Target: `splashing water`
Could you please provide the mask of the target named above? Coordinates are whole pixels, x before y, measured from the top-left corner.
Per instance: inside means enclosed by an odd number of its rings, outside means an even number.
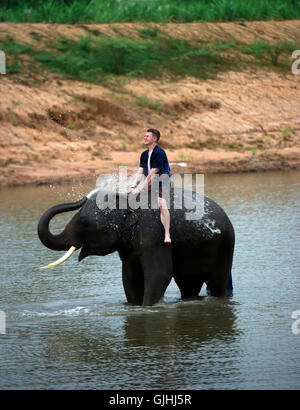
[[[136,173],[130,176],[127,176],[126,167],[120,167],[118,173],[116,170],[112,173],[99,175],[96,182],[96,188],[89,193],[86,197],[90,198],[92,194],[100,190],[112,192],[125,193],[129,190],[128,189],[134,182]]]

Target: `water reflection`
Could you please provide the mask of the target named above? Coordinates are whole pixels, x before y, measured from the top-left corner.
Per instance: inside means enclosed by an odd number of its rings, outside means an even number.
[[[126,345],[131,346],[171,346],[184,345],[188,346],[194,343],[204,343],[214,338],[228,340],[238,334],[235,324],[234,304],[229,300],[219,300],[215,298],[200,298],[196,301],[184,302],[163,311],[159,310],[146,314],[135,314],[131,315],[126,318],[125,327]]]
[[[81,388],[121,389],[148,388],[189,388],[192,382],[195,387],[202,388],[215,376],[215,370],[212,365],[215,359],[220,360],[220,351],[224,352],[228,350],[224,357],[228,365],[231,360],[232,372],[239,372],[234,359],[238,352],[239,340],[239,331],[236,325],[235,302],[208,297],[184,303],[180,302],[168,304],[162,304],[152,308],[143,309],[124,305],[124,310],[107,312],[101,311],[100,304],[92,311],[68,318],[56,317],[58,318],[44,317],[43,325],[30,321],[25,330],[23,325],[16,334],[11,333],[10,338],[17,337],[23,339],[24,346],[21,352],[15,344],[14,354],[28,371],[26,363],[32,363],[33,378],[22,382],[29,387],[34,384],[39,388],[47,388],[47,384],[52,377],[53,388],[74,388],[78,382]],[[35,361],[35,354],[44,361]],[[35,352],[30,348],[31,344],[36,346]]]

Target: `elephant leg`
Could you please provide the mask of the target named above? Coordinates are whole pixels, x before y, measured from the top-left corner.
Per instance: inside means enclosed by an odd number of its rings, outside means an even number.
[[[201,259],[200,259],[198,254],[192,253],[182,255],[179,249],[174,255],[174,278],[177,285],[181,293],[181,298],[183,299],[194,298],[198,296],[201,290],[202,286],[204,282],[208,278],[208,274],[207,263]]]
[[[210,292],[211,296],[224,296],[227,294],[229,295],[233,292],[229,292],[226,290],[228,282],[230,278],[232,265],[233,253],[233,247],[228,246],[228,249],[224,246],[221,253],[217,259],[217,262],[213,271],[210,278],[209,282]]]
[[[154,249],[144,251],[142,259],[142,263],[144,278],[144,296],[142,304],[144,306],[151,306],[159,302],[163,297],[172,277],[172,263],[171,244],[164,244]]]
[[[142,268],[136,263],[135,264],[131,262],[127,261],[123,261],[122,268],[122,273],[123,285],[125,293],[128,303],[140,305],[142,304],[144,295],[144,281]]]
[[[184,299],[194,298],[198,296],[201,290],[204,281],[201,276],[195,275],[187,275],[185,274],[176,279],[175,280],[176,283],[180,290],[181,294],[181,298]],[[181,279],[184,278],[183,280]]]

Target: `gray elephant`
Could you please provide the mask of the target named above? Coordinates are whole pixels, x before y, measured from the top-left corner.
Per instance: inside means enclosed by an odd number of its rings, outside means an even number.
[[[204,282],[209,283],[211,296],[225,296],[226,286],[230,280],[235,238],[233,226],[223,209],[211,199],[204,197],[204,212],[199,219],[186,219],[187,208],[177,209],[174,205],[175,199],[187,193],[182,189],[171,188],[170,198],[171,232],[172,243],[163,243],[164,231],[160,220],[159,209],[151,209],[149,196],[149,207],[145,209],[131,209],[129,194],[117,195],[115,209],[101,209],[97,203],[98,192],[93,193],[76,202],[56,205],[49,209],[41,216],[38,226],[38,234],[41,241],[45,246],[53,250],[69,250],[61,259],[43,268],[55,266],[68,258],[76,249],[80,249],[79,261],[90,255],[103,256],[118,250],[122,263],[122,276],[124,289],[128,303],[146,306],[150,306],[158,302],[163,296],[173,276],[180,290],[182,299],[197,297]],[[49,232],[49,221],[58,213],[78,210],[61,234],[54,235]],[[126,208],[120,206],[120,202],[128,204]],[[196,193],[192,192],[192,199],[196,199]]]

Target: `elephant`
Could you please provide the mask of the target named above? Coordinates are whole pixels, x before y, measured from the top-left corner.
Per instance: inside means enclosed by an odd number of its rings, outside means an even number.
[[[203,196],[203,213],[199,219],[187,219],[185,206],[178,210],[174,205],[175,199],[186,194],[185,189],[170,187],[170,207],[169,208],[171,219],[170,230],[172,243],[164,243],[164,230],[160,218],[159,209],[141,208],[134,209],[130,204],[130,194],[117,194],[115,209],[102,209],[97,203],[97,195],[102,192],[96,189],[76,202],[55,205],[43,213],[38,224],[38,234],[41,241],[48,248],[59,251],[68,251],[61,259],[43,268],[53,267],[66,260],[75,250],[80,249],[79,262],[90,255],[103,256],[117,251],[122,262],[122,277],[125,294],[129,304],[145,306],[152,306],[161,300],[173,277],[180,291],[182,300],[197,297],[204,282],[209,284],[211,296],[226,296],[226,284],[231,278],[231,270],[233,258],[235,237],[234,229],[225,211],[210,198]],[[61,233],[54,235],[49,231],[49,223],[56,214],[75,210],[79,210],[72,218]],[[196,193],[191,191],[192,199],[196,198]],[[119,205],[125,202],[128,206],[123,208]]]

